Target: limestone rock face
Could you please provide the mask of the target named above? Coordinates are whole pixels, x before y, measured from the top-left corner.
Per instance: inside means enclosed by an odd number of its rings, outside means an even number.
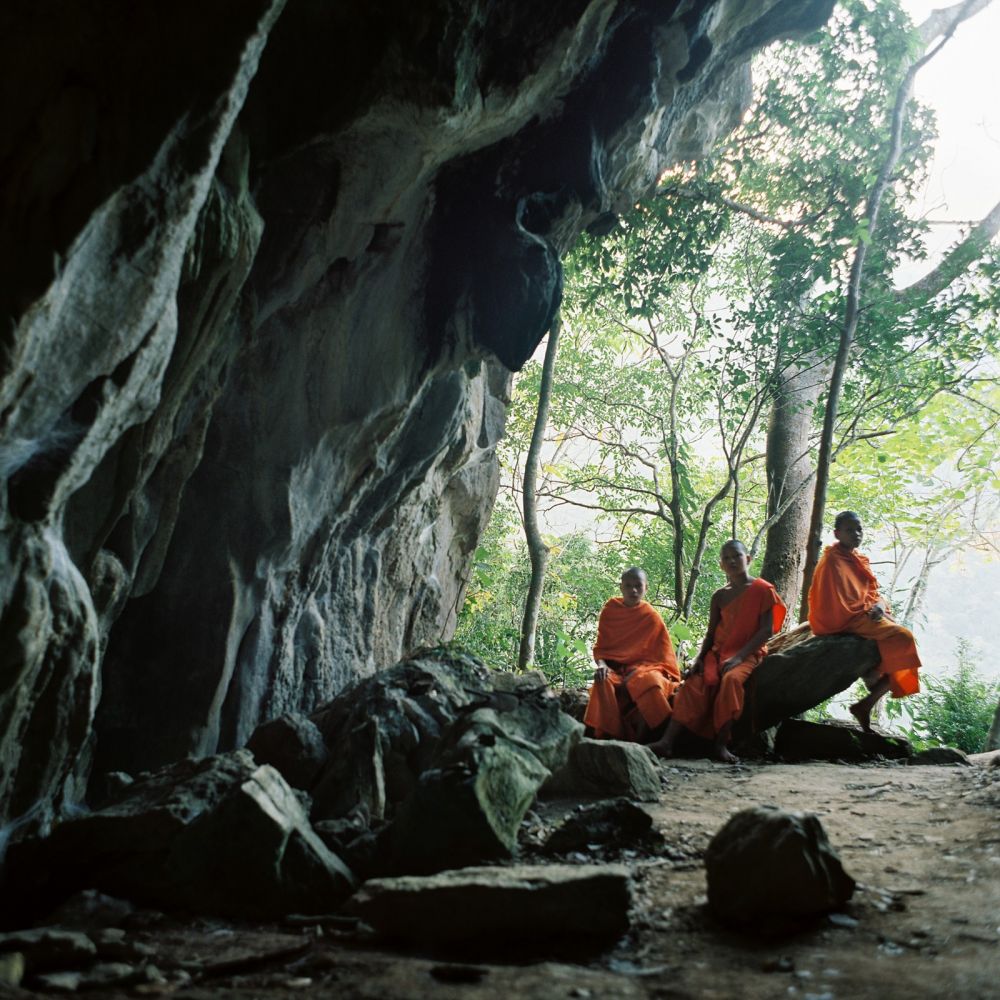
[[[651,4],[629,0],[383,5],[274,0],[138,5],[113,0],[43,1],[0,11],[0,78],[6,117],[0,136],[0,477],[0,822],[29,813],[41,825],[82,795],[90,770],[131,772],[244,744],[259,722],[289,711],[310,712],[354,680],[452,632],[470,559],[491,506],[510,374],[531,354],[559,301],[560,255],[583,227],[633,201],[670,162],[695,155],[734,122],[747,93],[747,61],[754,50],[777,36],[810,30],[828,16],[832,0],[755,0],[749,3]]]

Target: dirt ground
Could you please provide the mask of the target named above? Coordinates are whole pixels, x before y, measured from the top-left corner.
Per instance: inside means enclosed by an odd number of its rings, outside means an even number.
[[[128,931],[166,972],[167,981],[116,991],[90,991],[86,996],[171,994],[180,998],[285,998],[301,996],[403,1000],[462,998],[713,998],[918,998],[953,997],[965,1000],[1000,997],[1000,767],[809,764],[749,764],[731,767],[700,760],[663,763],[665,789],[661,802],[647,807],[670,848],[654,858],[627,852],[620,858],[633,867],[637,902],[632,931],[613,950],[579,959],[505,965],[404,954],[365,944],[351,927],[332,921],[298,927],[245,927],[209,921],[185,924],[162,921]],[[845,867],[860,885],[846,911],[779,939],[733,933],[713,923],[705,907],[705,876],[699,857],[713,834],[732,813],[753,803],[817,812]],[[546,820],[556,819],[576,803],[549,803],[540,810]],[[38,994],[0,987],[0,996],[28,997]]]

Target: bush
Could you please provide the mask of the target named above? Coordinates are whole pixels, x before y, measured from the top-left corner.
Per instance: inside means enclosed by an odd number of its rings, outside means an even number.
[[[923,690],[903,703],[911,721],[907,735],[919,749],[940,746],[952,746],[971,754],[983,751],[1000,695],[1000,681],[990,681],[980,675],[973,665],[974,651],[967,641],[960,639],[958,645],[958,666],[954,672],[938,677],[928,675],[921,678]]]

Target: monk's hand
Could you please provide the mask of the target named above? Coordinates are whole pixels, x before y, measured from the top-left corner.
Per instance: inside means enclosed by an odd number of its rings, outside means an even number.
[[[699,675],[703,673],[704,667],[703,659],[699,657],[694,662],[692,666],[685,671],[683,677],[685,678]]]
[[[743,657],[737,654],[728,658],[720,664],[720,674],[724,674],[735,668],[743,661]]]
[[[600,683],[605,681],[608,677],[610,673],[610,668],[605,664],[600,664],[595,670],[593,678],[594,683]]]

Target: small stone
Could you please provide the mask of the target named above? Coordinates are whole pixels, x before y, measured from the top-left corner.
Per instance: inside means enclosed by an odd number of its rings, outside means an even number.
[[[11,951],[21,952],[24,956],[28,971],[33,974],[65,969],[94,959],[97,950],[94,944],[86,934],[58,928],[36,928],[0,934],[0,952]]]
[[[478,966],[460,964],[434,965],[430,970],[430,975],[435,979],[441,982],[455,984],[473,984],[481,982],[488,973],[488,969]]]
[[[26,966],[24,954],[18,952],[10,952],[0,956],[0,984],[16,987],[20,985],[24,975]]]
[[[32,977],[32,982],[35,987],[43,992],[62,993],[76,993],[79,989],[83,978],[82,973],[75,971],[65,971],[41,974]]]
[[[766,960],[761,967],[763,972],[772,973],[776,972],[787,973],[791,973],[795,971],[795,964],[793,959],[789,956],[781,956]]]
[[[828,914],[827,919],[832,925],[843,928],[851,929],[856,928],[859,924],[858,920],[845,914],[835,912]]]

